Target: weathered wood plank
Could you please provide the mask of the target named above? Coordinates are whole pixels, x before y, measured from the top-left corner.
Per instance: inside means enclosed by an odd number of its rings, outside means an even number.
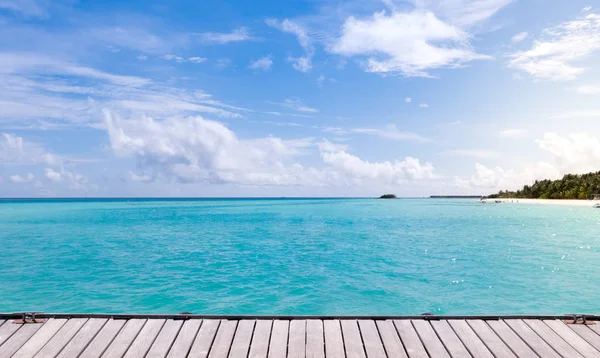
[[[22,325],[18,324],[14,324],[11,320],[7,320],[1,327],[0,325],[0,346],[14,334]]]
[[[340,321],[336,319],[329,320],[323,320],[324,327],[325,349],[326,354],[328,358],[333,357],[337,358],[341,358],[345,357],[345,353]]]
[[[388,320],[377,320],[376,322],[377,328],[381,337],[386,353],[389,358],[408,358],[399,336],[394,326],[392,321]]]
[[[61,328],[67,321],[67,319],[52,319],[47,320],[43,325],[12,357],[19,358],[25,358],[32,357],[39,352],[42,348]]]
[[[546,358],[560,358],[562,357],[536,333],[526,323],[521,320],[505,320],[504,322],[526,343],[538,356]]]
[[[122,328],[126,322],[125,320],[119,320],[109,319],[104,326],[87,347],[83,352],[80,357],[83,358],[96,358],[100,357],[110,344]]]
[[[202,324],[198,333],[195,339],[189,354],[190,357],[204,358],[208,356],[210,350],[220,323],[220,320],[203,320]]]
[[[569,344],[564,340],[555,332],[549,327],[540,320],[534,319],[530,320],[524,320],[525,323],[534,330],[537,335],[539,336],[557,352],[564,357],[583,358],[583,356],[579,353]]]
[[[547,325],[564,339],[568,343],[585,357],[600,357],[600,352],[597,350],[586,341],[567,326],[564,322],[557,320],[544,320],[544,323]]]
[[[346,357],[351,358],[362,358],[366,357],[361,336],[358,325],[358,321],[354,320],[342,319],[344,320],[340,320],[344,342],[344,345],[346,353]]]
[[[57,356],[60,352],[79,331],[86,324],[88,320],[87,318],[74,318],[68,320],[62,327],[54,336],[35,356],[37,358],[48,358]]]
[[[425,320],[412,320],[411,322],[430,356],[435,357],[439,357],[450,358],[450,356],[429,322]]]
[[[381,358],[386,358],[386,354],[375,323],[372,319],[366,319],[364,320],[358,320],[359,329],[364,343],[364,348],[368,357]]]
[[[286,357],[287,351],[287,347],[289,327],[289,321],[285,320],[277,320],[273,321],[268,357],[271,358],[281,358]]]
[[[599,335],[600,335],[600,321],[595,321],[595,323],[594,325],[590,325],[589,328]]]
[[[299,320],[295,319],[290,322],[288,344],[288,352],[287,357],[292,358],[304,358],[306,353],[306,320]]]
[[[514,333],[511,329],[504,321],[500,320],[491,320],[486,322],[506,344],[518,357],[531,358],[537,358],[537,354],[530,349],[527,345],[518,335]]]
[[[490,351],[497,357],[516,357],[513,353],[493,330],[489,327],[485,321],[481,320],[469,320],[467,321],[470,326],[480,338]]]
[[[239,321],[231,347],[229,354],[229,357],[234,358],[247,358],[253,333],[255,324],[255,320],[248,320]]]
[[[477,335],[467,323],[465,320],[448,320],[448,322],[453,329],[456,334],[474,358],[492,358],[494,357],[489,350]]]
[[[81,352],[85,349],[107,322],[109,320],[102,318],[90,318],[84,325],[75,336],[71,339],[58,356],[58,358],[65,358],[78,357]]]
[[[146,323],[141,330],[128,349],[124,357],[127,358],[140,358],[145,356],[154,342],[159,333],[163,327],[166,321],[165,319],[149,319]]]
[[[445,320],[438,321],[431,321],[430,323],[449,353],[453,358],[470,358],[471,356],[468,351],[447,321]]]
[[[10,357],[18,350],[42,327],[43,323],[29,323],[27,324],[19,325],[20,327],[15,333],[0,346],[0,357]]]
[[[202,323],[202,319],[192,319],[185,321],[170,350],[167,356],[169,358],[173,358],[186,357],[190,350],[193,342],[199,330]]]
[[[307,320],[306,331],[306,358],[325,358],[324,346],[325,348],[324,341],[323,320],[314,320],[310,319],[312,320]]]
[[[268,353],[269,342],[271,333],[272,321],[270,320],[257,320],[255,326],[248,358],[266,358]]]
[[[145,324],[147,320],[143,319],[129,319],[126,323],[122,329],[115,338],[106,350],[102,356],[107,358],[118,357],[122,357],[140,332],[142,328]]]
[[[595,348],[600,351],[600,336],[593,331],[593,330],[588,327],[592,327],[591,326],[580,324],[572,324],[568,326],[591,345]]]
[[[429,356],[422,343],[414,328],[409,320],[393,320],[394,324],[399,335],[403,343],[407,353],[410,358],[428,358]]]
[[[238,322],[237,320],[222,320],[211,348],[209,355],[210,358],[227,358],[237,326]]]
[[[177,335],[183,324],[183,321],[179,320],[168,319],[165,323],[160,332],[156,338],[150,349],[146,355],[147,358],[164,358],[167,354],[171,347]]]

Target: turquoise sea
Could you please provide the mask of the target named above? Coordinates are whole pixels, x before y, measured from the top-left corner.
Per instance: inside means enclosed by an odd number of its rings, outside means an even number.
[[[365,199],[69,199],[65,200],[0,200],[0,312],[27,311],[61,312],[162,313],[233,314],[410,315],[428,312],[439,314],[533,314],[600,313],[600,210],[589,207],[478,204],[476,200],[428,199],[375,200]]]

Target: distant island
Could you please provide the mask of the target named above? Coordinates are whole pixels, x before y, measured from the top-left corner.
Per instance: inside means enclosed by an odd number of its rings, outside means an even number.
[[[488,198],[511,198],[544,199],[591,199],[597,197],[600,192],[600,171],[598,172],[579,175],[573,174],[566,174],[562,179],[554,180],[536,180],[532,186],[526,185],[521,189],[516,191],[502,190],[497,193],[489,195]]]
[[[380,195],[380,199],[397,199],[396,195],[394,194],[385,194],[381,196]]]

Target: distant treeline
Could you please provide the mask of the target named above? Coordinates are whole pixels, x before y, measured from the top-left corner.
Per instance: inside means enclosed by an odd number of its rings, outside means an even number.
[[[547,180],[535,181],[533,185],[525,185],[521,190],[513,191],[506,190],[495,194],[489,195],[488,198],[522,198],[545,199],[587,199],[592,198],[594,194],[600,193],[600,171],[598,172],[579,175],[571,174],[565,175],[562,179],[556,180]]]

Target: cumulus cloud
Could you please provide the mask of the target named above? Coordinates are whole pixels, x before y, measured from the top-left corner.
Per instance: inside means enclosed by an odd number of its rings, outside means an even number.
[[[526,72],[536,79],[561,81],[566,80],[573,80],[577,78],[586,70],[576,63],[600,49],[600,14],[589,13],[579,20],[565,22],[553,27],[544,30],[545,40],[536,40],[530,50],[517,52],[511,55],[512,58],[509,63],[509,67]]]
[[[269,71],[273,63],[271,56],[265,56],[255,61],[251,61],[249,67],[249,68],[257,70],[268,71]]]
[[[56,171],[51,168],[46,168],[45,171],[45,176],[50,180],[54,182],[58,182],[62,181],[62,174]]]
[[[312,58],[314,55],[315,50],[312,41],[307,31],[304,27],[297,23],[288,19],[284,19],[282,22],[275,19],[267,19],[266,21],[267,25],[278,29],[283,32],[295,35],[300,45],[304,51],[304,56],[296,57],[291,57],[288,59],[292,64],[295,69],[301,72],[309,72],[312,68]]]
[[[202,42],[210,44],[227,44],[233,42],[238,42],[251,40],[252,38],[247,28],[241,27],[236,29],[229,33],[207,32],[203,33],[195,34]]]
[[[13,175],[9,177],[10,181],[14,183],[27,183],[32,181],[35,177],[32,173],[28,173],[27,176],[22,177],[19,175]]]
[[[600,94],[600,84],[595,84],[597,85],[584,85],[580,86],[575,90],[579,93],[584,94]]]
[[[415,0],[417,8],[430,10],[437,14],[446,21],[454,25],[459,26],[464,28],[468,28],[487,20],[500,10],[515,0]]]
[[[408,97],[406,98],[405,99],[406,104],[407,103],[411,103],[412,102],[412,98]]]
[[[186,60],[192,63],[201,63],[206,61],[207,59],[203,57],[190,57]]]
[[[459,27],[440,20],[433,12],[422,9],[418,9],[411,12],[378,12],[367,18],[357,18],[352,16],[346,19],[342,27],[341,35],[330,47],[328,51],[345,56],[367,56],[367,61],[364,65],[367,72],[398,74],[409,77],[417,76],[422,77],[430,77],[429,70],[446,67],[458,67],[472,60],[488,58],[473,51],[469,45],[470,35]]]
[[[511,42],[514,43],[518,43],[523,41],[528,37],[528,33],[526,32],[521,32],[517,34],[516,34],[511,38]]]
[[[418,107],[423,108],[429,108],[429,105],[426,103],[422,103],[418,105],[420,106]]]

